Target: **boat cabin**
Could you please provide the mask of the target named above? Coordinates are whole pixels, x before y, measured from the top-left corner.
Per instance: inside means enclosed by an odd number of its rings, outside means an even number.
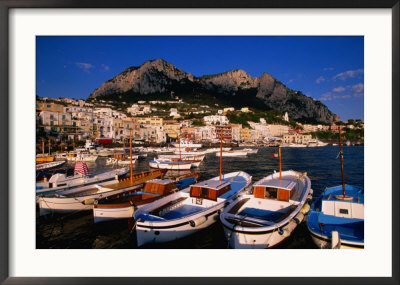
[[[263,181],[253,186],[253,193],[255,198],[267,199],[283,201],[289,201],[293,197],[296,192],[296,183],[290,180],[281,179],[281,180],[275,179]]]
[[[345,201],[347,200],[341,200],[336,198],[335,195],[330,195],[322,200],[322,213],[332,216],[344,218],[359,219],[364,219],[364,203],[363,198],[361,201],[355,197],[351,200]]]
[[[215,201],[222,195],[231,190],[231,186],[229,182],[222,181],[216,180],[207,180],[209,181],[204,181],[194,185],[190,187],[190,197],[206,199]]]
[[[175,181],[168,179],[152,179],[146,183],[144,188],[143,191],[145,193],[160,195],[161,196],[166,195],[172,192],[177,189],[177,187]]]

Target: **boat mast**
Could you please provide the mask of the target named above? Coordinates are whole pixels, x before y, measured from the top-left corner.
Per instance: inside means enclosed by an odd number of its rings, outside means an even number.
[[[346,196],[345,186],[344,169],[344,162],[342,146],[341,133],[341,127],[339,124],[339,141],[340,153],[341,168],[342,182],[343,198],[347,197]]]
[[[280,180],[282,180],[282,165],[281,152],[281,148],[279,145],[278,149],[279,163],[279,171],[280,175],[279,176]]]
[[[42,139],[42,157],[44,157],[44,139]]]
[[[178,134],[178,140],[179,154],[179,161],[181,161],[181,151],[180,138],[180,134]]]
[[[220,145],[220,162],[219,177],[220,183],[222,179],[222,148],[223,142],[222,127],[220,130],[221,134],[220,132],[220,140],[221,138]]]
[[[130,141],[130,181],[132,185],[133,183],[133,171],[132,154],[132,132],[131,129],[129,133]],[[125,150],[124,151],[125,153]]]

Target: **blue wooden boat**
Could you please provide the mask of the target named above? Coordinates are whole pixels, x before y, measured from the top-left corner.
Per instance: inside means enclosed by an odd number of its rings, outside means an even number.
[[[345,185],[347,199],[342,199],[342,185],[330,188],[327,188],[321,196],[313,204],[307,218],[307,226],[316,245],[320,248],[364,248],[364,189],[350,185]]]
[[[309,213],[307,221],[307,225],[313,239],[317,246],[321,248],[364,248],[364,189],[354,186],[345,184],[344,171],[343,155],[341,137],[341,129],[339,126],[339,140],[342,181],[342,185],[326,189],[322,195],[314,202]]]

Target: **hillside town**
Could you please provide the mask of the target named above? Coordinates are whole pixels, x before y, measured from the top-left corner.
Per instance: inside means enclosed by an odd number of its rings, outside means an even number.
[[[177,97],[169,101],[142,101],[129,105],[123,101],[122,106],[117,107],[109,102],[101,100],[88,101],[66,98],[43,98],[37,97],[36,106],[36,131],[38,142],[47,137],[53,137],[58,141],[91,141],[121,143],[131,135],[135,144],[161,145],[175,141],[179,138],[201,143],[205,145],[219,142],[222,133],[224,143],[232,144],[245,143],[251,143],[260,145],[295,144],[306,144],[315,138],[314,134],[318,132],[338,132],[339,125],[334,123],[330,125],[314,124],[301,124],[296,122],[295,127],[289,123],[289,117],[287,113],[282,116],[282,123],[269,123],[264,117],[255,122],[249,120],[247,126],[230,122],[227,116],[229,112],[244,113],[252,113],[250,109],[246,107],[236,110],[232,107],[222,108],[202,105],[189,108],[187,104]],[[345,129],[363,129],[363,123],[359,121],[348,121]]]

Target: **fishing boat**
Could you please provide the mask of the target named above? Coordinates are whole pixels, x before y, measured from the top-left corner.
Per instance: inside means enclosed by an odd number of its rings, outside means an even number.
[[[158,159],[161,160],[179,159],[180,159],[183,161],[203,161],[205,157],[205,155],[180,155],[158,155]]]
[[[143,172],[138,174],[132,175],[128,178],[122,179],[114,183],[101,183],[94,185],[88,189],[87,187],[83,188],[83,187],[61,191],[51,194],[38,196],[37,200],[40,210],[40,215],[44,215],[55,212],[60,213],[64,213],[85,210],[91,210],[95,200],[113,195],[140,188],[140,185],[147,181],[164,175],[167,171],[163,170],[155,170],[157,171]]]
[[[36,162],[38,163],[53,162],[55,160],[55,156],[50,154],[50,150],[51,144],[49,139],[49,153],[47,154],[45,154],[44,149],[44,140],[42,140],[42,153],[36,155]]]
[[[219,214],[224,208],[250,185],[252,177],[248,174],[242,171],[222,175],[222,156],[220,156],[220,172],[219,176],[201,182],[148,204],[137,210],[134,214],[135,223],[132,230],[136,229],[137,243],[138,247],[150,243],[160,243],[175,240],[192,234],[211,225],[217,221]],[[221,134],[221,148],[220,152],[222,152],[222,131]]]
[[[201,148],[202,146],[202,144],[198,144],[194,143],[189,140],[181,140],[180,142],[176,142],[170,143],[176,148]]]
[[[247,152],[249,154],[254,154],[258,153],[258,149],[246,148],[239,151]]]
[[[307,201],[311,199],[311,184],[310,180],[305,173],[290,170],[280,173],[275,173],[264,178],[254,184],[250,193],[242,195],[232,203],[221,213],[220,217],[228,243],[230,248],[270,248],[276,246],[291,235],[294,230],[303,220],[309,209]]]
[[[66,173],[57,173],[51,176],[51,178],[47,181],[36,182],[36,195],[42,195],[64,190],[71,189],[84,186],[93,186],[94,184],[101,183],[114,180],[127,174],[130,168],[122,168],[110,170],[108,171],[89,174],[89,168],[86,163],[82,162],[76,162],[73,175],[68,177]]]
[[[232,151],[222,152],[222,157],[245,157],[247,156],[247,152],[246,151],[232,150],[230,150]],[[221,153],[218,153],[217,151],[216,155],[218,158],[221,154]]]
[[[144,205],[152,202],[172,193],[180,190],[196,182],[198,175],[197,173],[189,173],[189,174],[177,177],[174,179],[154,179],[147,181],[143,187],[105,198],[95,201],[93,208],[94,223],[102,222],[119,219],[132,218],[134,211]]]
[[[48,162],[44,163],[36,164],[36,170],[38,171],[47,170],[62,166],[63,165],[67,162],[65,160],[63,161],[58,161]]]
[[[122,160],[114,158],[110,157],[112,158],[107,158],[106,163],[106,165],[128,165],[130,164],[130,160]],[[132,160],[132,163],[135,163],[136,161],[136,160],[134,157]]]
[[[253,184],[252,189],[232,203],[221,213],[220,218],[228,243],[231,248],[270,248],[276,246],[290,236],[294,230],[302,221],[310,208],[307,202],[312,199],[311,182],[306,173],[303,173],[291,170],[282,172],[282,154],[280,146],[277,152],[270,157],[279,157],[279,173],[275,173],[265,177],[259,181]]]
[[[356,248],[360,249],[364,248],[364,189],[351,185],[346,185],[344,177],[344,162],[341,137],[341,131],[339,126],[339,140],[342,181],[342,185],[328,188],[319,196],[313,204],[307,219],[307,226],[314,242],[319,248]]]
[[[52,162],[55,160],[55,156],[54,155],[50,155],[44,154],[46,155],[38,154],[37,153],[36,160],[37,163]]]
[[[155,201],[137,210],[134,214],[137,238],[137,245],[141,246],[148,243],[158,243],[172,241],[192,234],[211,225],[217,221],[219,214],[231,199],[235,199],[251,182],[251,176],[244,172],[240,171],[222,175],[222,179],[216,177],[193,185],[185,189]]]
[[[183,161],[171,161],[161,160],[153,159],[155,160],[150,160],[149,163],[150,168],[162,169],[175,170],[181,171],[184,170],[190,170],[191,166],[192,168],[192,164],[191,162]]]
[[[66,157],[67,160],[70,161],[77,161],[90,162],[94,162],[97,160],[98,156],[99,155],[95,155],[88,153],[69,153]]]

